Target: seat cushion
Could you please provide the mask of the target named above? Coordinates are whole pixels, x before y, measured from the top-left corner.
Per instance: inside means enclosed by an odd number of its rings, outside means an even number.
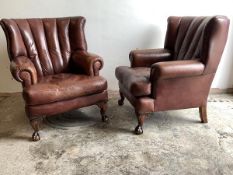
[[[150,68],[140,67],[131,68],[126,66],[119,66],[121,67],[117,67],[115,72],[116,76],[119,81],[124,87],[125,88],[135,96],[147,96],[151,94],[151,83],[149,79],[150,77]]]
[[[25,100],[27,105],[35,105],[46,104],[54,102],[56,102],[64,100],[68,100],[83,96],[87,96],[93,94],[99,93],[107,89],[107,81],[103,78],[101,76],[97,76],[91,77],[86,75],[66,74],[58,74],[54,75],[51,75],[43,77],[37,84],[27,87],[24,88],[23,92],[23,96]]]

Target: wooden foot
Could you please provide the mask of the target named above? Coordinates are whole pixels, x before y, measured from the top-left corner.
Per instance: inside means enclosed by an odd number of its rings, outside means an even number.
[[[32,119],[30,122],[32,127],[34,130],[33,134],[32,135],[32,141],[39,141],[40,139],[39,131],[42,120],[42,118],[40,117],[38,118]]]
[[[200,118],[202,123],[208,123],[207,114],[207,107],[208,106],[204,105],[200,107],[199,106],[199,110]]]
[[[143,130],[142,126],[138,125],[137,125],[134,132],[135,132],[136,135],[139,135],[143,134]]]
[[[34,133],[33,131],[32,137],[32,141],[39,141],[40,140],[40,136],[39,133],[35,131]]]
[[[123,93],[119,92],[120,96],[120,99],[118,101],[118,105],[120,106],[124,105],[124,101],[125,97],[124,97]]]
[[[109,120],[108,116],[106,114],[107,106],[107,102],[103,102],[99,104],[98,105],[99,109],[100,107],[100,112],[102,119],[103,122],[108,122]]]
[[[134,132],[136,135],[140,135],[143,134],[143,126],[142,128],[146,115],[144,114],[140,114],[136,112],[137,117],[138,121],[138,124],[135,129]]]

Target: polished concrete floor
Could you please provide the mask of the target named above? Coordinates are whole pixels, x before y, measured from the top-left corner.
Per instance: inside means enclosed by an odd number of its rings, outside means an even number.
[[[117,104],[118,95],[113,93],[110,97],[109,108],[107,113],[111,121],[107,124],[101,122],[98,108],[94,106],[47,118],[44,122],[42,131],[40,133],[42,139],[38,142],[31,142],[30,138],[32,131],[24,112],[24,104],[20,94],[13,94],[6,96],[0,96],[0,175],[13,174],[67,174],[96,174],[138,174],[142,175],[151,174],[179,174],[177,175],[196,174],[201,175],[208,174],[212,175],[216,174],[233,174],[233,95],[227,94],[209,96],[208,109],[209,124],[201,124],[199,118],[198,109],[189,109],[172,111],[158,112],[150,115],[145,122],[143,135],[135,136],[132,132],[137,123],[132,106],[127,102],[121,108]]]

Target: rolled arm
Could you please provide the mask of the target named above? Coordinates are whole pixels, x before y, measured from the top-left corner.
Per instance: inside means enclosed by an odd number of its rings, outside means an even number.
[[[165,79],[178,78],[194,76],[202,75],[205,67],[203,63],[197,60],[178,60],[180,61],[176,61],[162,62],[156,63],[151,66],[151,72],[150,76],[151,80]]]
[[[93,76],[97,76],[99,75],[99,71],[102,69],[103,65],[103,61],[101,57],[95,54],[89,53],[85,51],[78,51],[73,54],[72,55],[72,59],[77,66],[82,68],[84,72],[88,75]]]
[[[16,80],[24,84],[22,85],[24,86],[29,86],[37,83],[37,72],[34,65],[30,59],[24,56],[20,56],[11,61],[10,68],[12,75]]]
[[[172,54],[169,50],[165,49],[148,49],[146,50],[134,50],[130,52],[129,58],[131,63],[131,67],[149,67],[153,64],[157,62],[166,61],[170,61],[172,58]]]

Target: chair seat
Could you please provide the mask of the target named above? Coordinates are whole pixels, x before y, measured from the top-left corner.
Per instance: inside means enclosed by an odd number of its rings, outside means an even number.
[[[68,100],[83,96],[87,96],[93,94],[99,93],[107,89],[107,82],[104,78],[100,76],[96,76],[92,77],[86,75],[66,74],[58,74],[54,75],[51,75],[43,77],[37,84],[27,87],[24,88],[23,92],[23,96],[25,100],[27,105],[35,105],[46,104],[59,101]]]
[[[120,66],[116,68],[116,76],[122,86],[135,96],[147,96],[151,94],[151,90],[150,73],[150,68],[144,67],[140,67],[132,68],[125,66]]]

